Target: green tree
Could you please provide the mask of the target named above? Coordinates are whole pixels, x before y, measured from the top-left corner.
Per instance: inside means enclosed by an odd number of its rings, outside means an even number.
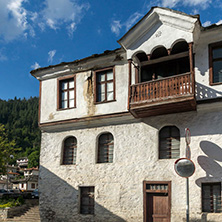
[[[16,98],[6,101],[0,99],[0,123],[5,125],[5,129],[6,129],[9,141],[13,141],[16,143],[15,147],[21,147],[21,151],[16,151],[14,160],[21,157],[28,157],[33,152],[38,151],[30,158],[36,157],[35,161],[39,161],[39,158],[36,154],[40,152],[40,143],[41,137],[40,131],[38,127],[38,103],[39,101],[37,97],[32,97],[28,99],[20,99]]]
[[[36,167],[39,166],[39,151],[36,151],[32,152],[28,157],[28,161],[29,159],[28,164],[28,168]]]
[[[6,171],[7,163],[11,162],[10,161],[10,155],[13,155],[18,148],[15,148],[16,143],[15,142],[14,140],[10,141],[9,141],[7,133],[5,128],[3,124],[0,124],[0,172],[5,173]]]

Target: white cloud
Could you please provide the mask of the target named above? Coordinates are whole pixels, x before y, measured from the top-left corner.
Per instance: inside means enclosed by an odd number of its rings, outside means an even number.
[[[202,26],[205,27],[210,26],[211,25],[211,21],[207,21],[203,23]]]
[[[41,14],[42,14],[43,17],[47,25],[54,30],[59,28],[60,25],[66,23],[69,34],[72,33],[75,29],[76,24],[80,22],[83,16],[84,12],[88,10],[90,6],[89,5],[88,3],[78,4],[76,0],[62,0],[64,1],[58,0],[46,0],[45,3],[45,7]]]
[[[159,3],[161,6],[165,7],[169,7],[171,8],[179,5],[186,6],[190,6],[190,7],[194,6],[198,6],[204,9],[206,9],[211,4],[212,0],[160,0]]]
[[[121,25],[119,20],[114,20],[111,25],[111,31],[116,34],[117,37],[120,33],[120,29],[122,28],[122,25]]]
[[[67,27],[69,36],[72,37],[74,32],[76,29],[76,23],[74,22],[72,23]]]
[[[166,7],[171,7],[169,8],[176,6],[176,3],[177,5],[180,0],[162,0],[161,6]]]
[[[41,31],[44,31],[45,29],[45,23],[41,22],[39,22],[38,25],[40,27]]]
[[[30,18],[34,23],[38,17],[38,13],[36,12],[30,12],[30,17],[32,18]]]
[[[47,27],[55,30],[59,29],[63,25],[65,25],[69,35],[72,36],[77,26],[83,17],[85,12],[89,9],[90,6],[89,3],[78,3],[77,0],[44,0],[43,9],[39,12],[30,11],[25,8],[25,3],[31,0],[0,0],[0,38],[8,42],[18,38],[23,37],[27,38],[29,36],[34,37],[36,32],[36,28],[40,28],[42,32],[45,31]]]
[[[125,27],[126,31],[134,25],[139,19],[140,17],[141,19],[142,15],[143,14],[136,12],[130,16],[126,21],[126,22],[121,23],[120,20],[113,20],[113,21],[111,25],[111,31],[117,35],[115,36],[119,36],[120,32],[120,29],[121,31],[122,27]]]
[[[221,25],[222,24],[222,20],[220,20],[215,24],[217,25]]]
[[[2,50],[0,50],[0,61],[4,61],[8,60],[7,56],[5,56],[2,52]]]
[[[192,14],[196,15],[199,14],[199,13],[198,9],[193,9]]]
[[[48,58],[48,62],[52,63],[53,61],[53,59],[56,53],[56,50],[52,50],[48,52],[49,57]]]
[[[141,19],[142,15],[143,14],[136,12],[132,15],[131,15],[125,23],[124,25],[126,26],[126,30],[127,30],[133,26],[131,25],[134,25],[139,19],[140,17]]]
[[[23,7],[23,3],[27,0],[10,0],[4,1],[6,0],[0,0],[0,37],[4,39],[6,41],[10,41],[24,35],[25,32],[29,27],[27,23],[27,12],[25,8]]]
[[[36,69],[40,68],[40,66],[36,61],[35,64],[31,66],[32,69]]]

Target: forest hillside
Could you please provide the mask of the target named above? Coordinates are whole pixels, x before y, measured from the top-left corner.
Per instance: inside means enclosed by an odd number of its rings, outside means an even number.
[[[28,157],[29,161],[29,167],[34,167],[38,166],[39,162],[40,144],[40,131],[38,127],[38,97],[32,97],[29,99],[17,99],[15,96],[14,100],[10,100],[6,101],[4,100],[0,100],[0,123],[4,125],[7,131],[9,141],[15,140],[16,145],[15,146],[16,148],[20,148],[18,152],[17,150],[13,161],[20,157]]]

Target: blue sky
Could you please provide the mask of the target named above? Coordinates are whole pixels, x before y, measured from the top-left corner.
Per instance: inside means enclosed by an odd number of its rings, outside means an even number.
[[[0,0],[0,99],[6,100],[15,98],[28,98],[31,96],[38,96],[39,88],[39,84],[37,80],[29,74],[30,70],[40,67],[57,64],[61,62],[67,62],[86,57],[96,53],[101,53],[106,50],[111,50],[120,47],[117,41],[131,27],[149,11],[152,6],[158,6],[167,7],[184,12],[188,14],[200,14],[200,18],[203,25],[207,26],[215,23],[222,24],[222,0],[158,0],[154,1],[138,0],[79,0]]]

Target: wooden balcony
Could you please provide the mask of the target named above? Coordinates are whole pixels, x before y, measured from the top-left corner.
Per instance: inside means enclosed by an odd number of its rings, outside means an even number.
[[[191,111],[196,109],[196,102],[194,92],[194,86],[193,75],[190,73],[187,73],[169,77],[162,79],[145,82],[132,85],[130,87],[129,110],[136,118],[141,118],[150,116],[167,114],[179,112]]]

